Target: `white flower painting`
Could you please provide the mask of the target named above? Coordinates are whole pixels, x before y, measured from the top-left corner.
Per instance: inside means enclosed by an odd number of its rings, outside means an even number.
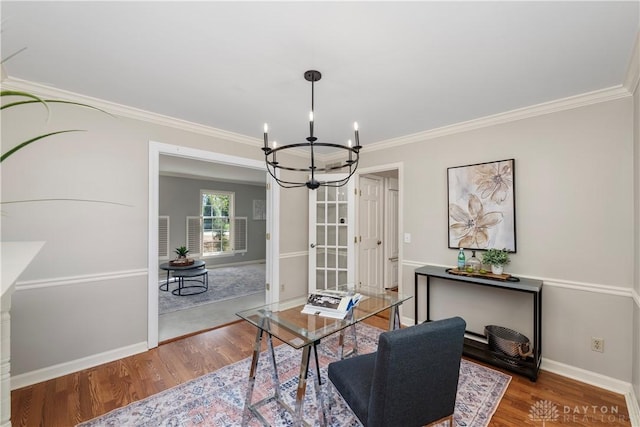
[[[516,252],[515,220],[514,159],[448,168],[448,187],[449,247],[471,249],[505,248],[511,252]]]

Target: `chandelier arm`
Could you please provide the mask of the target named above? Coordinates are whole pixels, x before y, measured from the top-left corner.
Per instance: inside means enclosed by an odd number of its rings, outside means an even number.
[[[359,141],[358,123],[354,123],[355,137],[355,146],[351,147],[351,140],[348,141],[348,146],[338,144],[318,142],[314,134],[315,86],[315,82],[321,80],[321,72],[314,70],[310,70],[304,73],[305,79],[311,82],[311,109],[309,127],[309,136],[306,143],[296,143],[277,147],[274,141],[273,148],[269,147],[268,143],[267,124],[264,125],[264,145],[263,150],[265,157],[266,168],[271,177],[283,188],[293,188],[305,186],[314,191],[321,186],[334,187],[340,187],[346,185],[357,169],[359,162],[359,152],[362,148]],[[291,148],[302,147],[309,148],[311,165],[306,168],[297,168],[285,166],[276,161],[276,153]],[[348,158],[340,163],[320,168],[315,163],[315,145],[322,147],[341,149],[348,151]],[[278,178],[278,169],[295,172],[310,174],[310,179],[305,182],[296,182],[288,181]],[[344,177],[332,180],[330,179],[320,182],[316,179],[316,171],[330,172],[344,169],[348,168],[348,174]],[[272,154],[272,161],[268,159]]]
[[[272,171],[268,166],[267,170],[270,175],[281,187],[286,188],[295,188],[302,187],[306,185],[306,183],[301,183],[285,181],[277,177],[274,173],[276,171]]]

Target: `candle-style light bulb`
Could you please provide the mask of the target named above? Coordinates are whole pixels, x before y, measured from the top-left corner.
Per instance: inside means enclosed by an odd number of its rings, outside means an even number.
[[[276,159],[276,155],[275,151],[273,153],[273,159],[272,163],[277,163]],[[277,148],[277,143],[275,140],[273,143],[273,150],[275,150]]]
[[[314,115],[312,110],[309,114],[310,135],[310,137],[313,137],[314,127]]]
[[[358,123],[356,122],[354,122],[354,130],[357,132],[359,130]]]
[[[355,141],[356,147],[358,147],[360,146],[359,141],[359,133],[358,128],[359,130],[358,123],[356,122],[354,122],[355,137]]]
[[[264,139],[264,147],[265,149],[268,148],[268,125],[266,122],[264,125],[264,131],[263,135]]]
[[[352,140],[349,139],[348,141],[348,145],[349,151],[348,149],[349,157],[349,162],[353,161],[352,160]]]

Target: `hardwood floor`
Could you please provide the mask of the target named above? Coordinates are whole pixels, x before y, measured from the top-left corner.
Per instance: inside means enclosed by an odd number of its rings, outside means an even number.
[[[11,397],[13,427],[24,426],[71,426],[203,375],[244,358],[250,356],[256,332],[254,327],[242,320],[223,327],[170,342],[161,344],[158,348],[113,362],[13,391]],[[523,377],[512,375],[512,380],[490,424],[498,427],[503,426],[544,425],[541,419],[534,419],[542,413],[531,409],[533,405],[543,405],[545,401],[549,402],[545,408],[558,411],[550,413],[556,421],[546,416],[547,425],[583,426],[587,427],[604,426],[630,426],[628,414],[624,396],[591,386],[547,372],[542,371],[537,382],[534,383]],[[374,317],[368,323],[386,330],[388,320]]]

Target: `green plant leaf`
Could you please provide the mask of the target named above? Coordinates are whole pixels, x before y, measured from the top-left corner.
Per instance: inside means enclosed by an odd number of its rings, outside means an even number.
[[[17,151],[34,142],[47,137],[58,134],[72,132],[78,132],[84,130],[64,130],[58,131],[42,135],[36,137],[26,141],[16,146],[4,154],[0,158],[0,163]]]
[[[37,99],[18,101],[3,105],[0,110],[5,108],[17,106],[26,104],[39,103],[43,103],[48,107],[47,103],[58,103],[79,106],[92,109],[106,114],[113,117],[111,113],[96,107],[90,105],[77,102],[60,100],[50,99],[41,99],[36,97]]]
[[[43,105],[46,109],[49,114],[50,111],[46,101],[32,94],[26,92],[18,91],[6,90],[0,91],[0,96],[18,96],[32,99],[31,100],[30,103],[39,103]],[[3,105],[0,109],[4,109],[16,104],[18,103],[12,103],[5,105]]]

